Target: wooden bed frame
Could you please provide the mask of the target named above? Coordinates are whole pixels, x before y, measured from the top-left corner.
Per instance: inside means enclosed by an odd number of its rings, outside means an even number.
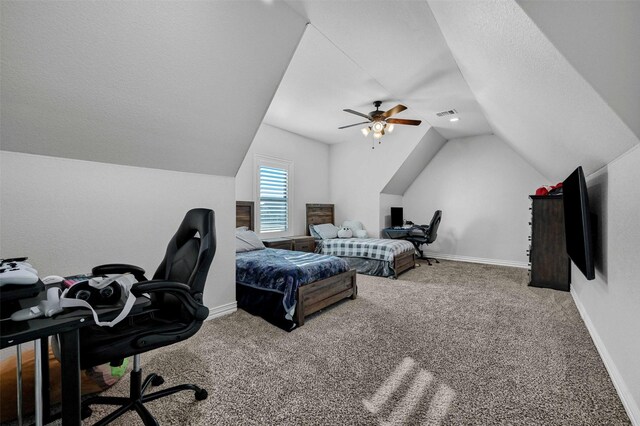
[[[294,320],[298,326],[304,325],[306,317],[345,298],[357,299],[357,294],[356,273],[355,268],[345,272],[322,280],[309,283],[298,288],[297,293],[297,303]],[[246,226],[253,231],[254,228],[254,202],[250,201],[236,201],[236,227]]]
[[[307,234],[310,235],[309,225],[328,223],[335,224],[335,209],[334,204],[319,204],[306,204],[306,224]],[[416,267],[415,254],[415,249],[414,251],[402,253],[394,258],[393,267],[395,273],[394,278],[397,278],[399,275],[408,270]]]

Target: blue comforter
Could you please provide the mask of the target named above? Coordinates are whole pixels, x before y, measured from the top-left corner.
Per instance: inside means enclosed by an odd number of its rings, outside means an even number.
[[[312,253],[266,248],[266,249],[250,251],[236,254],[236,282],[251,287],[283,294],[283,305],[287,314],[287,319],[291,320],[295,311],[297,290],[300,286],[348,271],[350,267],[346,261],[337,257]]]

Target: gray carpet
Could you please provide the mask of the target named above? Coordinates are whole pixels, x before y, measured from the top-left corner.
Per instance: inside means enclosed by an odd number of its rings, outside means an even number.
[[[206,323],[198,334],[187,341],[143,355],[145,372],[161,372],[167,381],[162,387],[193,381],[209,389],[209,399],[197,403],[189,391],[147,405],[162,425],[362,424],[525,424],[529,425],[630,424],[626,414],[569,293],[526,287],[526,271],[520,269],[444,261],[431,267],[424,265],[394,280],[358,275],[359,299],[344,302],[311,317],[303,328],[287,333],[242,311]],[[128,392],[128,378],[104,394],[117,395]],[[131,412],[115,423],[125,425],[140,423]],[[108,410],[96,407],[92,422]]]

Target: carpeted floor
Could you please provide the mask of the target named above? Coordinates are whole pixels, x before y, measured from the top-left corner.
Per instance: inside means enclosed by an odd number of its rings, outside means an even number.
[[[301,329],[287,333],[243,311],[205,323],[199,333],[190,340],[143,355],[143,368],[148,372],[160,372],[167,381],[162,387],[188,382],[199,384],[209,390],[209,399],[197,403],[189,391],[147,405],[162,425],[189,425],[358,424],[524,424],[529,425],[630,424],[626,414],[569,293],[526,287],[526,271],[521,269],[445,261],[433,266],[424,265],[394,280],[358,275],[359,297],[354,301],[346,301],[311,317]],[[124,379],[105,394],[116,395],[128,392],[128,379]],[[125,425],[140,423],[132,412],[115,423]],[[91,422],[108,409],[96,407]]]

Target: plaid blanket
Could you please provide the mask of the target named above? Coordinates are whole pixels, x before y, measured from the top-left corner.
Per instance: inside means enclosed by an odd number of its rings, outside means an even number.
[[[370,238],[366,239],[355,238],[343,239],[328,239],[318,241],[316,251],[322,254],[343,257],[358,257],[393,262],[395,255],[415,250],[413,244],[405,240],[379,239],[374,239]]]

